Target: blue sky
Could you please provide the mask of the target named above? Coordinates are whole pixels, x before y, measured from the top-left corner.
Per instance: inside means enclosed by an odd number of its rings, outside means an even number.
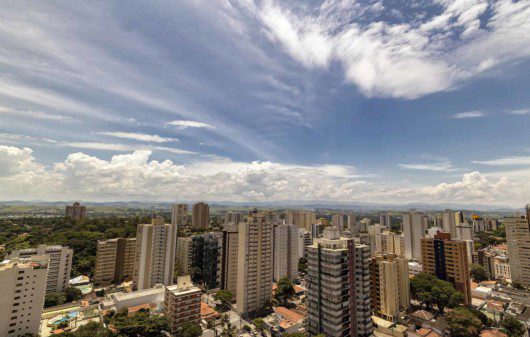
[[[525,1],[441,0],[433,1],[283,1],[266,0],[184,1],[125,2],[121,3],[93,2],[11,2],[2,4],[0,15],[0,165],[0,199],[169,200],[316,200],[361,201],[392,203],[413,202],[475,203],[520,206],[530,200],[530,76],[530,4]]]

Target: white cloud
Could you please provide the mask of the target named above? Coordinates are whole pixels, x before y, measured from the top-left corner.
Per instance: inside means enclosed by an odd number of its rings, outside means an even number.
[[[32,118],[37,119],[42,119],[62,121],[70,122],[75,120],[74,118],[67,116],[56,114],[39,111],[24,110],[20,110],[3,107],[0,106],[0,115],[4,114],[5,115],[9,115],[19,117],[19,116]]]
[[[517,115],[521,115],[530,114],[530,109],[526,108],[528,109],[520,109],[508,111],[508,113]]]
[[[530,157],[526,156],[510,156],[508,157],[507,157],[495,159],[483,161],[473,161],[473,163],[485,165],[496,166],[509,166],[526,165],[530,165]]]
[[[103,135],[120,138],[130,139],[147,142],[163,143],[168,142],[178,142],[178,138],[172,138],[162,137],[158,135],[152,135],[140,133],[124,132],[98,132],[98,134]]]
[[[206,123],[188,120],[176,120],[165,123],[168,125],[177,126],[181,128],[189,128],[187,127],[196,128],[201,128],[214,129],[216,128],[212,125]]]
[[[422,186],[395,184],[380,185],[358,172],[354,167],[341,165],[323,165],[317,166],[289,165],[271,162],[233,162],[227,159],[216,159],[191,162],[179,165],[169,160],[159,161],[149,159],[153,151],[146,149],[113,156],[108,161],[79,152],[70,154],[65,160],[46,167],[37,163],[33,157],[32,149],[0,146],[0,199],[28,199],[43,198],[61,200],[76,198],[99,200],[173,200],[177,190],[179,199],[186,200],[280,201],[287,200],[313,201],[318,200],[355,202],[359,201],[399,203],[414,202],[442,202],[481,203],[519,206],[530,198],[530,190],[527,175],[512,181],[503,175],[494,180],[476,171],[464,174],[461,181],[442,183],[431,186]]]
[[[437,171],[442,171],[447,172],[456,171],[456,170],[450,162],[446,161],[440,161],[442,162],[424,163],[420,163],[398,164],[399,167],[403,169],[414,170]]]
[[[469,111],[467,112],[463,112],[453,115],[453,118],[457,119],[461,119],[478,118],[485,116],[485,115],[483,112],[479,111]]]
[[[367,96],[415,98],[431,93],[449,89],[468,79],[497,65],[530,56],[530,4],[524,1],[498,0],[489,5],[487,0],[440,0],[436,2],[444,9],[442,13],[429,19],[420,19],[406,23],[392,23],[378,18],[371,21],[374,4],[367,2],[344,1],[336,2],[325,1],[319,8],[310,5],[299,7],[288,2],[269,0],[256,5],[249,5],[249,1],[241,0],[245,7],[262,22],[270,40],[281,45],[287,54],[308,68],[328,69],[335,62],[343,66],[345,79],[354,84]],[[489,20],[481,25],[480,19],[489,8],[492,12]],[[380,5],[375,12],[379,13],[385,8]]]

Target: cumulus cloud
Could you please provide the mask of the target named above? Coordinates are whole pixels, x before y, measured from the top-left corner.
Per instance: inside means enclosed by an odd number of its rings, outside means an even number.
[[[467,112],[463,112],[453,115],[453,118],[457,119],[461,119],[478,118],[485,116],[485,115],[483,112],[479,111],[469,111]]]
[[[140,133],[124,132],[98,132],[98,134],[103,135],[120,138],[130,139],[147,142],[163,143],[168,142],[177,142],[179,139],[175,138],[162,137],[158,135],[152,135]]]
[[[237,201],[274,201],[289,200],[312,201],[319,200],[352,202],[361,201],[402,203],[419,201],[430,202],[459,202],[467,204],[476,202],[517,205],[529,198],[527,182],[523,185],[517,184],[506,177],[501,177],[493,181],[483,174],[474,172],[464,174],[461,181],[428,186],[402,185],[381,185],[374,182],[369,175],[361,175],[353,166],[335,165],[322,165],[318,166],[292,165],[270,162],[234,162],[227,159],[216,159],[177,164],[169,160],[159,161],[151,159],[152,150],[138,150],[131,153],[116,155],[107,160],[79,152],[68,155],[65,160],[46,167],[35,162],[31,149],[4,146],[0,148],[0,199],[33,199],[37,196],[52,199],[82,198],[96,200],[168,200],[177,198],[184,200],[200,199],[214,201],[230,200]]]
[[[192,128],[199,128],[214,129],[216,128],[212,125],[202,122],[193,121],[189,120],[175,120],[167,123],[167,125],[176,126],[183,129],[191,127]]]

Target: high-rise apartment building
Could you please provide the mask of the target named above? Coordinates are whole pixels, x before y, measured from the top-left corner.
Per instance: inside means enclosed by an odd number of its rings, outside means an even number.
[[[85,218],[86,214],[86,206],[81,206],[79,202],[74,202],[73,205],[65,207],[65,216],[68,217],[75,219],[81,219]]]
[[[469,274],[469,269],[467,249],[467,245],[465,241],[452,239],[450,233],[444,233],[440,232],[433,238],[425,238],[421,239],[422,262],[423,272],[432,274],[443,280],[447,281],[453,284],[457,290],[461,292],[464,296],[464,303],[466,306],[471,304],[471,290]]]
[[[73,256],[73,250],[66,246],[56,245],[40,245],[36,248],[17,250],[13,251],[10,256],[12,259],[16,257],[25,259],[30,258],[35,255],[48,256],[49,258],[47,282],[46,283],[46,293],[61,292],[68,287],[71,273]]]
[[[386,228],[389,229],[391,228],[391,218],[389,214],[385,213],[381,213],[379,216],[379,222],[381,226]]]
[[[207,289],[216,289],[221,287],[222,267],[223,237],[221,232],[211,232],[206,234],[191,236],[191,267],[194,272],[192,274],[192,281],[196,284],[201,284]]]
[[[457,215],[453,212],[449,210],[446,210],[442,215],[442,225],[444,232],[452,233],[451,234],[452,238],[457,238],[456,223],[455,221],[457,217]]]
[[[209,212],[209,208],[208,204],[201,202],[199,202],[193,205],[192,216],[192,228],[208,228],[210,223]]]
[[[33,256],[30,258],[14,258],[0,262],[0,336],[7,337],[20,337],[28,335],[38,336],[46,289],[47,272],[49,256]]]
[[[94,283],[100,285],[117,284],[122,282],[125,280],[132,278],[136,256],[136,238],[114,238],[116,239],[99,240],[97,246],[96,261]]]
[[[312,211],[294,210],[287,210],[285,213],[285,224],[293,224],[301,228],[309,231],[312,224],[316,222],[316,213]]]
[[[162,218],[153,218],[151,224],[140,224],[137,226],[136,249],[136,258],[133,275],[133,286],[134,290],[141,290],[154,287],[156,284],[169,285],[173,284],[173,278],[175,263],[177,239],[177,226],[170,224],[166,224]]]
[[[372,307],[375,314],[387,320],[394,322],[397,320],[399,314],[408,308],[410,304],[410,289],[408,260],[404,258],[389,254],[377,254],[372,258],[371,265],[371,278],[372,286],[371,291]]]
[[[512,281],[527,287],[530,287],[530,205],[526,205],[526,216],[518,214],[514,216],[505,219],[505,225],[509,262]]]
[[[177,271],[179,276],[191,275],[192,281],[196,284],[201,284],[207,289],[214,289],[222,287],[223,267],[223,233],[216,232],[209,233],[187,237],[177,237],[177,248],[176,257],[178,269]]]
[[[190,276],[182,276],[177,278],[177,282],[175,285],[167,286],[165,290],[164,304],[165,314],[169,323],[171,332],[175,334],[184,323],[193,323],[198,324],[200,321],[200,308],[202,291],[197,287],[192,284]]]
[[[312,244],[313,243],[313,239],[310,232],[300,228],[298,230],[298,241],[297,245],[298,251],[298,259],[299,259],[306,256],[306,247]]]
[[[192,237],[178,237],[177,240],[176,256],[177,266],[177,272],[179,276],[183,276],[192,274],[191,272],[192,246]]]
[[[239,212],[226,212],[224,218],[224,224],[234,223],[237,224],[244,221],[244,214]]]
[[[272,252],[273,226],[271,222],[267,221],[265,213],[255,212],[249,216],[248,221],[239,224],[238,242],[237,303],[237,311],[243,315],[247,315],[261,309],[265,303],[271,300],[272,296]]]
[[[308,247],[308,273],[306,277],[308,291],[307,296],[308,315],[307,320],[307,328],[310,335],[322,334],[327,337],[359,336],[372,336],[373,328],[370,295],[370,248],[365,245],[356,245],[354,239],[341,237],[338,228],[328,228],[324,230],[323,237],[315,240],[314,244]]]
[[[350,230],[350,231],[354,230],[356,222],[355,214],[352,212],[345,213],[343,212],[338,212],[340,213],[336,213],[332,214],[332,225],[340,229],[341,232],[345,230]]]
[[[172,207],[172,225],[182,226],[186,226],[188,223],[188,205],[186,204],[180,203],[178,204],[173,204]]]
[[[285,276],[292,280],[298,279],[298,267],[299,253],[298,249],[299,229],[296,225],[290,225],[283,224],[274,226],[273,255],[273,277],[276,282]]]
[[[376,236],[375,245],[376,243],[376,252],[384,254],[389,254],[405,257],[405,241],[404,236],[388,231],[384,231]]]
[[[237,300],[237,289],[238,257],[238,243],[239,235],[238,233],[239,223],[228,223],[223,226],[223,251],[222,258],[223,264],[221,282],[222,280],[222,289],[230,291],[233,296],[233,300]]]
[[[424,237],[428,227],[427,221],[427,217],[422,213],[412,211],[414,212],[409,212],[403,213],[403,233],[405,241],[405,257],[410,260],[412,259],[421,260],[421,244],[420,240]]]

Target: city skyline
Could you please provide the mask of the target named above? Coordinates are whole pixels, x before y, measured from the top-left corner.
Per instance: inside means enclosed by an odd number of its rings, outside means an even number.
[[[399,204],[413,202],[520,206],[530,201],[530,102],[528,73],[530,69],[530,5],[526,2],[468,0],[463,2],[405,3],[391,8],[381,1],[310,2],[233,1],[223,3],[180,1],[176,3],[159,2],[147,8],[133,2],[126,7],[106,3],[62,4],[12,2],[3,5],[0,28],[0,167],[0,200],[173,200],[236,201],[327,200],[339,202],[371,202]]]

